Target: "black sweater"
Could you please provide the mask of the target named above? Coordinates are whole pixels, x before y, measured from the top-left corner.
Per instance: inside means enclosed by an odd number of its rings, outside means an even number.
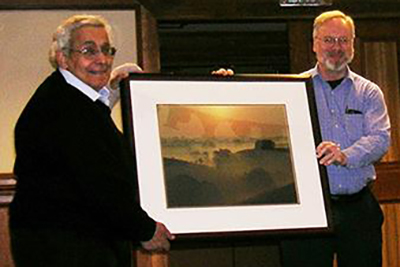
[[[129,147],[107,113],[97,104],[81,92],[67,83],[59,72],[55,70],[39,87],[21,114],[15,129],[16,160],[14,170],[18,180],[16,194],[10,206],[10,227],[21,228],[51,227],[71,229],[85,232],[89,234],[102,235],[134,241],[150,240],[155,230],[155,222],[142,209],[137,201],[136,172],[133,155]]]

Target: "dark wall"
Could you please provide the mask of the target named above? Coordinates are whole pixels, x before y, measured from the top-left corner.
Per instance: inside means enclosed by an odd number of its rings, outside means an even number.
[[[54,1],[48,0],[2,0],[0,4],[0,9],[17,9],[40,8],[64,8],[68,9],[81,8],[105,8],[128,7],[133,7],[137,1],[131,0],[58,0]]]

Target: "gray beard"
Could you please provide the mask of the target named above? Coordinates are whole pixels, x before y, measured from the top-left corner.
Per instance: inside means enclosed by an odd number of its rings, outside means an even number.
[[[351,63],[348,61],[346,61],[340,64],[332,64],[328,59],[325,63],[325,66],[329,71],[334,72],[339,72],[343,71],[346,67],[348,63]]]
[[[338,64],[336,64],[332,63],[329,59],[325,60],[324,64],[327,69],[328,70],[332,72],[339,72],[343,71],[352,60],[354,56],[355,55],[350,55],[352,56],[343,62]]]

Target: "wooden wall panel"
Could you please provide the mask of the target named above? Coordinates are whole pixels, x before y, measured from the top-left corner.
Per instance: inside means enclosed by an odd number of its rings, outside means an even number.
[[[398,49],[396,40],[380,40],[376,41],[364,41],[362,45],[364,68],[365,76],[380,86],[384,94],[387,105],[393,131],[391,134],[391,146],[388,152],[381,161],[386,162],[396,162],[400,161],[400,96],[399,87],[400,89],[399,76],[398,57],[397,55]]]
[[[148,10],[141,6],[138,10],[137,19],[137,32],[138,54],[138,62],[141,67],[147,72],[152,72],[156,73],[160,71],[160,53],[158,36],[157,31],[157,21]]]
[[[312,20],[304,20],[300,21],[296,20],[288,21],[289,47],[290,59],[290,63],[291,73],[301,73],[309,69],[314,66],[316,62],[314,53],[312,51]]]
[[[382,229],[383,235],[383,263],[382,267],[400,267],[400,203],[393,203],[389,204],[385,204],[381,205],[385,215],[385,219],[384,224]]]
[[[8,219],[8,209],[5,207],[0,207],[0,267],[13,267],[14,265],[11,256],[9,240]]]
[[[400,165],[397,161],[393,163],[384,163],[376,165],[377,175],[377,179],[373,187],[373,191],[375,195],[381,203],[396,202],[400,202]]]
[[[2,0],[0,3],[0,9],[20,9],[43,8],[50,9],[67,8],[71,9],[78,8],[107,8],[114,9],[120,7],[132,7],[137,4],[137,1],[131,0],[69,0],[58,0],[54,1],[50,0]]]

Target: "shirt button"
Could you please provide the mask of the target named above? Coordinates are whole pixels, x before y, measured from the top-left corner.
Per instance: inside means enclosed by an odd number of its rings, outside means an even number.
[[[337,124],[333,125],[336,127],[334,128],[339,128],[339,125]]]

